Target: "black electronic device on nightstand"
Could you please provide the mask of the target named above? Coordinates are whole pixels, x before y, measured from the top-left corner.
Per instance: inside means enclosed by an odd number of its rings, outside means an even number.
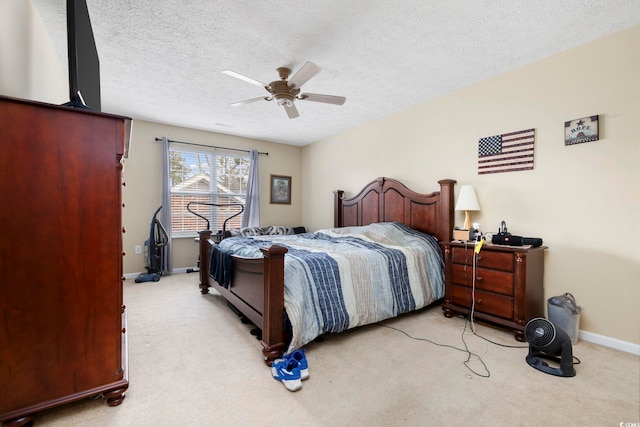
[[[543,244],[543,240],[540,238],[525,237],[513,235],[507,231],[506,224],[503,220],[497,234],[491,236],[491,243],[500,245],[515,246],[527,246],[538,247]]]

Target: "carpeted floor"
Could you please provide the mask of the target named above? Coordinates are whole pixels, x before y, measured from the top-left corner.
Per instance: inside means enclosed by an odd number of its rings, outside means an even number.
[[[525,363],[526,344],[515,341],[511,333],[475,323],[476,334],[493,341],[518,348],[501,347],[471,334],[463,318],[446,319],[438,306],[384,322],[388,327],[373,325],[347,333],[332,335],[306,346],[311,375],[299,392],[291,393],[271,377],[270,370],[262,361],[260,344],[218,294],[200,295],[195,274],[176,274],[163,277],[160,282],[136,283],[132,280],[125,281],[124,297],[128,315],[129,365],[130,386],[123,404],[117,407],[107,407],[104,399],[86,400],[44,412],[36,418],[36,426],[235,426],[301,425],[308,426],[614,426],[640,422],[640,357],[582,341],[573,347],[574,355],[581,360],[574,378],[555,377],[533,369]],[[464,352],[465,343],[481,360]]]

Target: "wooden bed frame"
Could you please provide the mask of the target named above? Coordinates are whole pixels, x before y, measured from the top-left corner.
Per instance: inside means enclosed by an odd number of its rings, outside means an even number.
[[[264,258],[248,258],[231,256],[231,282],[228,288],[219,285],[208,272],[212,247],[211,230],[200,231],[200,291],[205,295],[211,286],[240,312],[262,331],[261,343],[263,347],[262,352],[268,365],[286,351],[288,335],[284,323],[284,259],[287,249],[277,245],[261,248]],[[334,191],[334,227],[366,225],[381,222],[399,222],[419,231],[435,236],[439,242],[450,241],[454,222],[454,190],[455,180],[448,179],[440,180],[440,191],[427,194],[421,194],[414,192],[398,181],[388,178],[380,177],[370,183],[353,198],[344,199],[344,192],[340,190]]]

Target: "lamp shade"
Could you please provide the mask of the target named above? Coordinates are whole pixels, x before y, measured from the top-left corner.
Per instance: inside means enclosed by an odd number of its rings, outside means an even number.
[[[472,185],[463,185],[462,187],[456,203],[455,210],[465,211],[465,218],[464,229],[469,230],[471,226],[471,223],[469,211],[479,211],[480,207],[475,190]]]
[[[476,193],[474,187],[471,185],[463,185],[459,194],[455,208],[455,210],[464,211],[479,211],[480,207]]]

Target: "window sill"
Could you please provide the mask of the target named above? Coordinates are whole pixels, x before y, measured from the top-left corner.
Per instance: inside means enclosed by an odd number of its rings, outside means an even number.
[[[172,239],[194,239],[199,237],[198,233],[194,232],[192,233],[194,234],[188,233],[189,234],[183,233],[181,233],[176,235],[172,235]]]

